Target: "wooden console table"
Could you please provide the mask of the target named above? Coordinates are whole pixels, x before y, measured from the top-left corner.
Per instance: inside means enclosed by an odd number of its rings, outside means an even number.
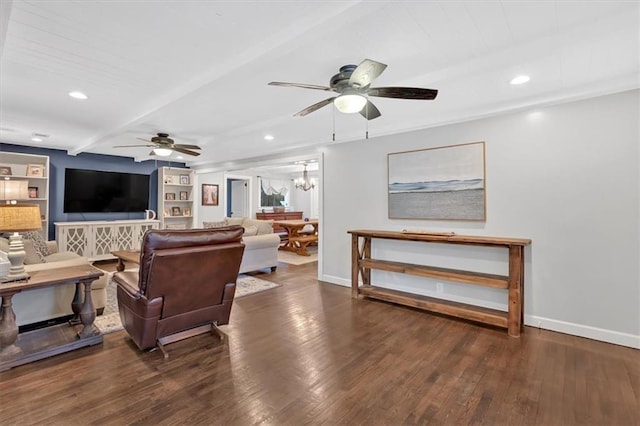
[[[527,239],[440,234],[411,233],[369,230],[348,231],[352,236],[352,297],[357,299],[360,294],[367,297],[405,305],[501,327],[508,329],[509,336],[519,337],[523,323],[524,247],[532,242]],[[381,239],[491,247],[503,247],[508,249],[508,276],[499,275],[376,259],[371,258],[372,239]],[[373,286],[371,282],[371,269],[395,272],[508,290],[508,312],[502,311],[430,297]],[[359,287],[359,275],[363,284]]]
[[[91,296],[91,288],[93,281],[102,276],[104,272],[88,264],[86,265],[60,268],[43,271],[32,272],[28,281],[18,281],[0,284],[0,295],[2,299],[2,315],[0,319],[0,371],[86,346],[94,345],[102,342],[103,338],[99,329],[93,325],[96,315]],[[12,297],[20,292],[48,286],[52,286],[74,282],[76,286],[74,297],[71,303],[72,310],[75,316],[68,324],[60,324],[19,334],[12,305]]]

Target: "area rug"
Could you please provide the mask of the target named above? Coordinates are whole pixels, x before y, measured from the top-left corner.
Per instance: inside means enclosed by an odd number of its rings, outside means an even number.
[[[117,304],[116,285],[111,279],[113,273],[109,273],[107,288],[107,299],[105,309],[103,315],[96,317],[94,324],[100,329],[103,334],[107,334],[113,332],[118,331],[123,329],[120,319]],[[272,289],[282,285],[254,277],[245,275],[239,275],[236,285],[236,290],[234,298],[239,298]]]
[[[301,265],[313,262],[317,262],[318,258],[316,246],[307,247],[307,251],[312,255],[308,256],[302,256],[292,252],[280,250],[278,250],[278,262],[286,263],[293,265]]]

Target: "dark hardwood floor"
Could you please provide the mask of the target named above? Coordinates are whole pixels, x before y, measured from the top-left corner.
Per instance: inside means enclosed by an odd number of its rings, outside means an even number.
[[[207,334],[169,345],[170,359],[165,361],[160,352],[140,352],[122,331],[107,335],[102,345],[82,349],[0,373],[0,424],[42,424],[53,425],[190,424],[243,425],[361,424],[374,425],[424,424],[549,425],[636,425],[640,423],[640,351],[527,327],[520,339],[510,338],[505,331],[376,301],[350,299],[350,289],[316,281],[316,263],[300,266],[281,265],[275,274],[258,274],[260,278],[282,283],[282,287],[234,300],[230,324],[224,327],[229,336],[226,344]]]

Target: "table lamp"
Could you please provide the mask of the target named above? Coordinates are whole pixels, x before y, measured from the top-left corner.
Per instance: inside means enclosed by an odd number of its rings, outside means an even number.
[[[7,204],[0,204],[0,232],[13,232],[10,238],[9,252],[7,256],[11,264],[8,276],[0,279],[1,282],[7,282],[26,279],[30,276],[25,272],[23,263],[26,255],[22,238],[18,232],[33,231],[42,229],[42,225],[39,206],[35,204]],[[25,194],[20,190],[13,192],[17,199],[22,199],[28,198],[28,190],[25,186]],[[5,192],[7,189],[7,185],[14,182],[21,186],[20,181],[4,181]],[[5,198],[4,193],[0,193]]]

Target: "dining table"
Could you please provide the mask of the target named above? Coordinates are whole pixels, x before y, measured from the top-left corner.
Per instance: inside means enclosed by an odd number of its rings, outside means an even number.
[[[290,251],[302,256],[311,256],[307,249],[309,245],[317,244],[318,240],[318,228],[319,224],[317,219],[301,219],[299,220],[278,220],[273,222],[274,225],[278,225],[285,229],[287,233],[287,238],[285,243],[278,248],[281,250]]]

